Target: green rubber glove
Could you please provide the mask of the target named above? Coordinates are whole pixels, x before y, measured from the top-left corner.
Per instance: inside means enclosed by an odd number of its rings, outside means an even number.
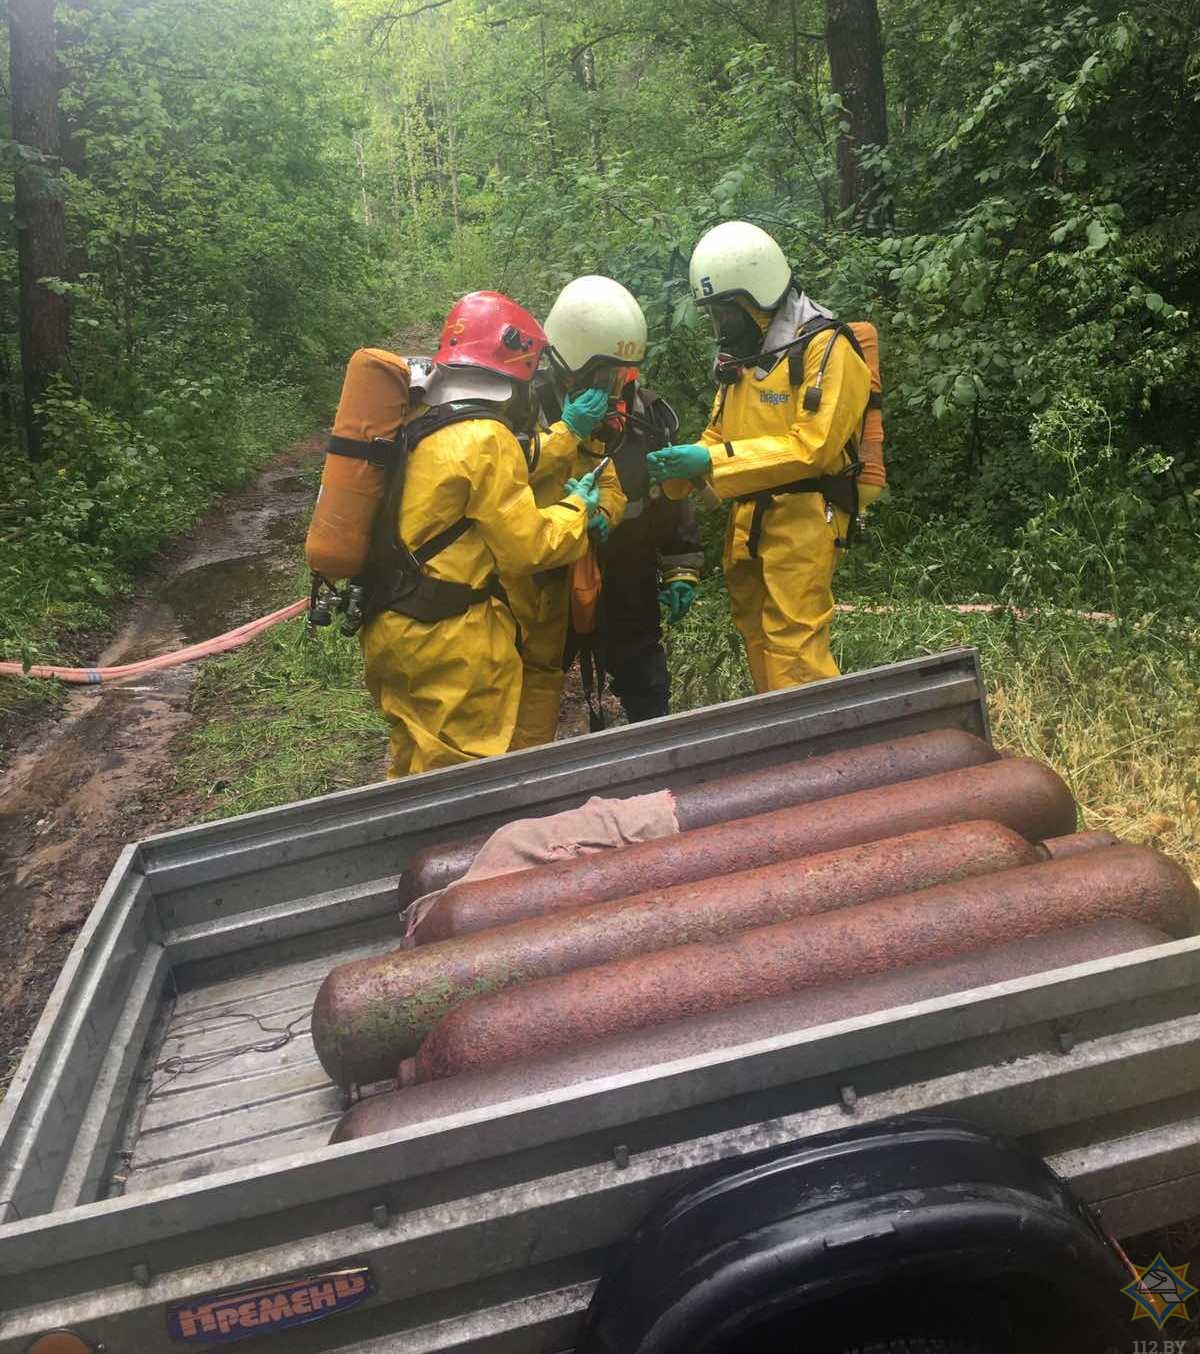
[[[708,475],[712,469],[711,455],[707,447],[693,443],[666,447],[651,453],[646,458],[647,469],[651,482],[657,483],[670,479],[690,480]]]
[[[683,620],[692,606],[696,593],[696,586],[687,580],[677,579],[666,585],[665,589],[659,593],[660,604],[669,609],[669,624],[675,624]]]
[[[564,496],[574,495],[583,500],[588,516],[590,528],[591,518],[599,511],[599,502],[600,492],[599,485],[595,483],[593,474],[587,474],[577,479],[573,478],[567,480],[564,486]]]
[[[584,439],[588,438],[607,415],[609,408],[609,398],[607,393],[594,387],[567,398],[563,403],[562,420],[568,428],[577,438]]]
[[[607,514],[598,508],[588,519],[588,532],[593,541],[597,544],[603,544],[608,540],[610,533],[610,526]]]

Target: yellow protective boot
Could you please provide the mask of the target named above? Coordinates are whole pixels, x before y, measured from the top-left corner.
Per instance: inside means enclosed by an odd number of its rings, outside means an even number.
[[[839,670],[830,650],[830,623],[834,614],[832,578],[841,554],[834,541],[847,529],[848,516],[838,510],[827,523],[824,498],[810,493],[781,498],[763,516],[756,557],[727,562],[725,571],[733,618],[743,638],[756,690],[762,693],[837,675]]]
[[[515,729],[509,750],[538,746],[554,740],[558,724],[564,675],[562,665],[569,615],[569,573],[556,571],[551,577],[537,577],[512,580],[508,587],[509,599],[521,628],[522,685]]]

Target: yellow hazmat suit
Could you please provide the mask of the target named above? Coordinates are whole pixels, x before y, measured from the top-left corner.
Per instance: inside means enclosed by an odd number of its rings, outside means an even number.
[[[513,734],[521,690],[521,662],[516,649],[516,625],[512,612],[497,598],[487,598],[461,615],[428,624],[385,610],[363,629],[362,644],[368,690],[391,727],[389,779],[505,752]],[[586,550],[586,510],[578,496],[563,497],[540,508],[535,501],[522,448],[506,427],[496,421],[480,419],[452,424],[419,441],[409,460],[398,525],[401,539],[413,550],[466,516],[475,524],[425,566],[432,576],[483,588],[494,573],[511,578],[573,561]]]
[[[839,674],[829,646],[829,626],[834,613],[832,579],[840,553],[834,541],[845,536],[849,520],[843,511],[828,508],[821,493],[801,492],[735,503],[730,512],[723,561],[733,617],[743,638],[756,691],[770,691]],[[862,424],[870,387],[870,370],[843,335],[837,338],[825,371],[819,408],[811,413],[803,405],[804,388],[815,384],[829,335],[819,335],[807,346],[804,383],[792,387],[786,355],[764,376],[749,368],[715,400],[713,418],[699,441],[711,449],[713,486],[721,499],[738,499],[809,477],[837,473],[846,465],[843,449]]]
[[[522,685],[520,705],[510,747],[514,750],[552,742],[557,729],[564,678],[562,662],[570,612],[570,570],[557,570],[548,575],[512,577],[502,574],[502,580],[521,629]],[[604,453],[599,441],[582,443],[560,420],[543,433],[539,458],[530,479],[539,507],[558,499],[565,479],[589,472]],[[615,467],[610,463],[600,476],[600,509],[608,516],[610,527],[617,527],[623,516],[626,502]]]

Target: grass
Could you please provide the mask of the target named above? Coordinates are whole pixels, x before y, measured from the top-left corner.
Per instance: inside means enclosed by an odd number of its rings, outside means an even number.
[[[386,728],[376,714],[363,684],[358,642],[339,635],[336,625],[311,633],[301,617],[274,628],[247,647],[202,665],[193,698],[197,719],[183,740],[180,780],[185,787],[205,797],[205,818],[223,817],[290,802],[382,779],[385,771]],[[289,597],[303,593],[307,583],[299,578]]]
[[[1052,609],[1018,619],[1006,613],[962,615],[921,598],[892,598],[892,611],[843,613],[835,624],[835,650],[844,670],[857,670],[965,644],[980,650],[995,741],[1003,748],[1043,758],[1064,776],[1081,804],[1083,825],[1158,846],[1200,876],[1200,638],[1165,624],[1141,629],[1103,626]],[[195,696],[200,719],[188,738],[180,773],[188,786],[207,796],[206,816],[221,816],[279,804],[381,779],[385,760],[385,731],[363,687],[358,646],[331,628],[310,637],[300,620],[278,628],[241,651],[204,665]],[[690,618],[669,637],[677,710],[749,693],[750,683],[719,579],[706,583]]]
[[[97,604],[64,604],[44,595],[20,604],[2,627],[4,645],[0,646],[0,659],[33,664],[41,663],[81,665],[95,660],[110,622],[109,612]],[[0,677],[0,766],[30,726],[62,709],[68,692],[62,683],[41,679]]]
[[[1112,627],[1086,621],[1060,610],[1044,610],[1020,619],[1008,613],[964,615],[921,598],[892,596],[890,611],[841,614],[834,625],[834,651],[845,672],[964,645],[979,649],[996,745],[1045,760],[1064,776],[1081,806],[1084,827],[1106,829],[1132,841],[1153,843],[1200,876],[1200,636],[1162,621],[1143,628]],[[722,587],[715,581],[705,584],[691,618],[670,638],[676,709],[749,693],[751,688]]]

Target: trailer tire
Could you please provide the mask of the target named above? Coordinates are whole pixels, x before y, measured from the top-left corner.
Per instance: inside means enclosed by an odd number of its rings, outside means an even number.
[[[909,1337],[892,1340],[873,1341],[867,1344],[855,1345],[842,1350],[842,1354],[982,1354],[981,1346],[974,1340]]]

